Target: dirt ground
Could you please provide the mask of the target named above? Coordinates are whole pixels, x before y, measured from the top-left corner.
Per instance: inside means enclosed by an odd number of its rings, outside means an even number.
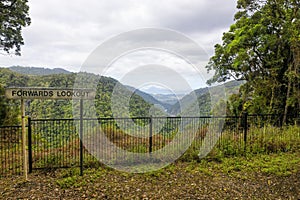
[[[0,198],[3,199],[146,199],[247,199],[300,199],[300,170],[288,176],[282,176],[270,175],[260,172],[254,172],[246,173],[243,171],[237,171],[233,173],[223,173],[219,172],[213,173],[207,173],[199,170],[194,166],[191,168],[185,164],[178,164],[170,169],[163,170],[159,173],[143,174],[128,174],[108,169],[88,170],[83,177],[76,175],[70,170],[42,171],[36,171],[29,175],[29,179],[27,182],[22,180],[22,176],[6,178],[0,178]]]

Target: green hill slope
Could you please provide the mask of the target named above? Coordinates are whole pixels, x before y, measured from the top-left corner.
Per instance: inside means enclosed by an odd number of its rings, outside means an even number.
[[[33,76],[20,74],[12,71],[6,68],[0,68],[0,85],[2,88],[9,87],[44,87],[67,88],[72,89],[76,78],[81,77],[79,78],[85,77],[89,81],[98,81],[96,90],[97,96],[95,100],[95,104],[97,115],[97,117],[112,117],[111,99],[114,88],[117,83],[120,84],[117,80],[110,78],[97,76],[99,75],[84,73],[58,74],[46,75],[42,76],[38,75]],[[26,112],[34,118],[69,118],[73,117],[72,102],[71,100],[26,100]],[[137,117],[149,116],[149,111],[151,104],[147,102],[137,94],[133,94],[130,99],[129,107],[130,116]],[[2,90],[1,98],[7,103],[0,106],[4,107],[5,106],[17,111],[19,108],[19,101],[15,100],[8,100],[3,96],[4,94]],[[122,86],[122,92],[127,93],[132,93],[124,86]]]

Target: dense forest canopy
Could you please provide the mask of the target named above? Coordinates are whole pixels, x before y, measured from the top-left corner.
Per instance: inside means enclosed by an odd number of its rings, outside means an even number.
[[[208,83],[223,82],[230,79],[243,80],[248,81],[241,89],[239,94],[231,97],[231,102],[232,110],[238,109],[252,113],[283,114],[283,122],[287,114],[298,114],[300,110],[300,74],[299,70],[300,58],[300,0],[238,0],[237,6],[238,10],[235,16],[235,23],[231,26],[229,31],[224,34],[222,39],[223,43],[215,45],[215,55],[211,57],[210,61],[207,67],[209,71],[216,70],[213,78],[208,81]]]

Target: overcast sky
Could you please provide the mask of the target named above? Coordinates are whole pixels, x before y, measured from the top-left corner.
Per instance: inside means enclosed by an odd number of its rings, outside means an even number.
[[[214,45],[221,42],[222,33],[226,31],[233,22],[233,17],[236,10],[236,1],[212,0],[109,0],[75,0],[71,1],[61,0],[30,0],[29,2],[32,24],[23,30],[25,44],[22,48],[22,56],[19,57],[15,56],[0,55],[0,67],[6,67],[14,65],[52,68],[59,67],[75,72],[80,71],[81,67],[92,51],[98,47],[103,42],[114,36],[124,32],[147,27],[170,29],[182,33],[196,42],[207,52],[207,57],[203,56],[199,57],[199,62],[204,66],[208,61],[208,57],[213,54]],[[105,74],[121,80],[135,65],[147,65],[151,64],[168,65],[187,77],[192,84],[192,88],[199,88],[203,84],[197,83],[196,79],[191,78],[192,70],[188,67],[182,67],[184,62],[179,59],[175,56],[165,52],[143,51],[139,52],[134,52],[117,60]],[[143,40],[147,38],[137,38],[137,40]],[[122,71],[117,69],[129,69]]]

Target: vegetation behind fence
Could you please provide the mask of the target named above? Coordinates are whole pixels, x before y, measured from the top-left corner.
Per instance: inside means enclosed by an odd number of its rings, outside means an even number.
[[[218,140],[208,157],[213,158],[251,154],[295,151],[300,149],[300,134],[299,117],[290,117],[287,125],[282,126],[280,116],[268,115],[244,115],[240,117],[165,117],[146,118],[118,118],[84,119],[82,123],[83,129],[82,141],[84,145],[81,149],[79,134],[79,119],[28,119],[28,148],[29,170],[51,168],[74,167],[90,167],[100,164],[95,157],[88,152],[87,147],[98,151],[101,158],[108,159],[112,159],[116,163],[121,156],[105,148],[102,140],[98,139],[101,134],[116,146],[126,151],[136,153],[151,153],[170,145],[176,150],[181,147],[174,141],[179,134],[190,144],[188,150],[178,159],[184,161],[199,160],[199,150],[203,144],[205,138],[210,138],[214,133],[209,128],[221,120],[224,124],[222,131]],[[0,146],[1,150],[0,155],[1,161],[0,170],[1,176],[11,174],[19,174],[22,168],[21,145],[21,127],[16,126],[14,127],[0,127]],[[123,158],[122,160],[128,160],[131,165],[136,163],[133,158]]]
[[[22,154],[21,137],[21,133],[22,127],[20,126],[4,126],[0,127],[0,177],[4,175],[16,174],[20,174],[22,169]]]

